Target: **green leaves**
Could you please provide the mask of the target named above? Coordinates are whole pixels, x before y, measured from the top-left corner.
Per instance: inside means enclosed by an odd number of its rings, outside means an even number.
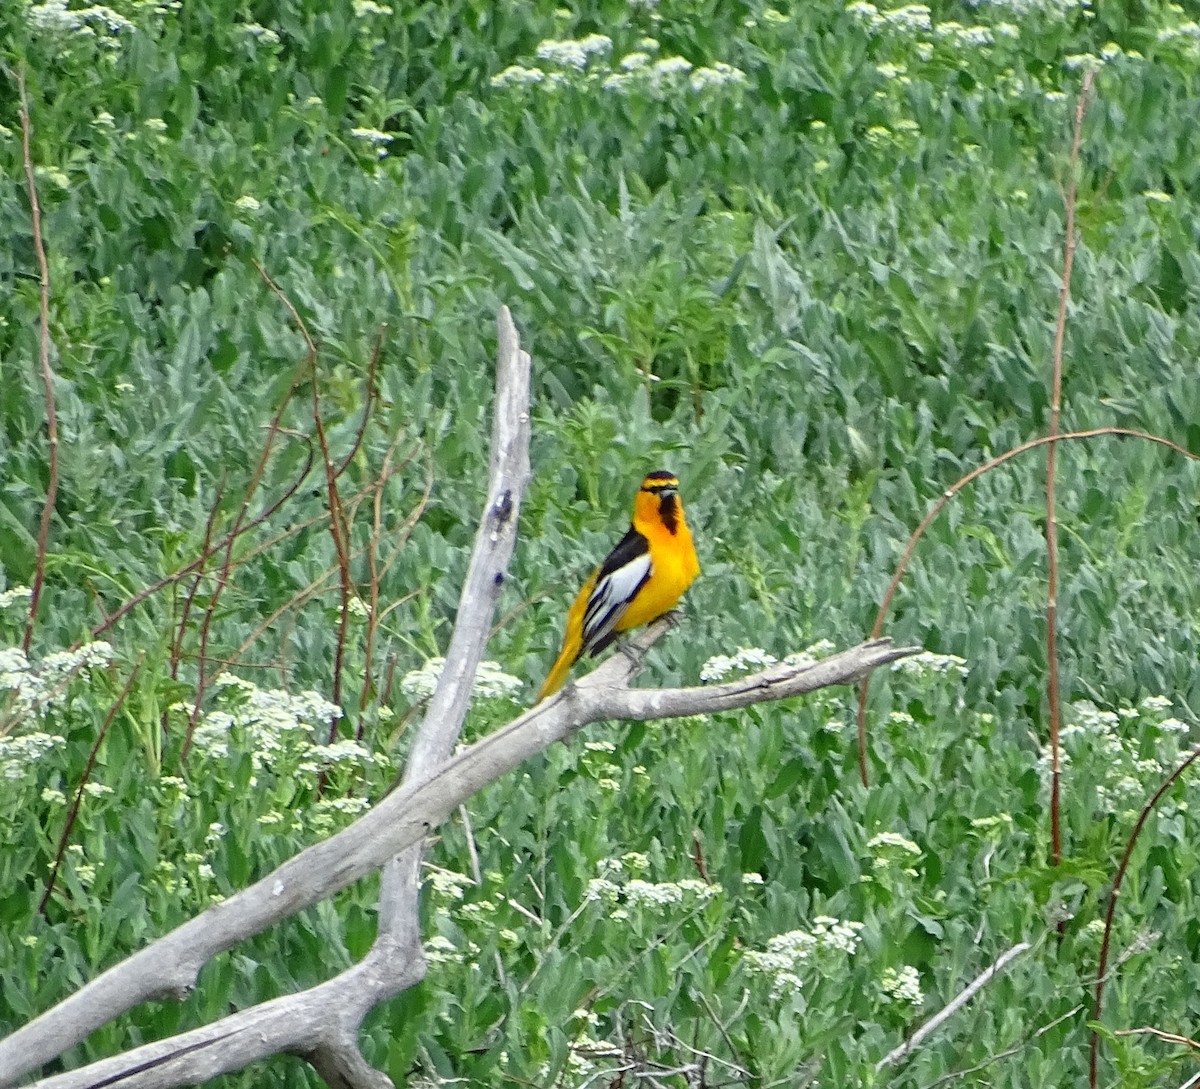
[[[1144,427],[1197,450],[1200,412],[1195,38],[1172,5],[1152,4],[1133,22],[1118,4],[973,5],[584,5],[284,3],[273,14],[230,0],[208,5],[115,5],[130,27],[91,36],[7,14],[6,62],[29,71],[35,165],[51,267],[50,329],[60,411],[62,477],[34,659],[73,644],[131,597],[190,563],[245,515],[266,520],[184,578],[142,601],[113,631],[116,677],[77,689],[50,724],[67,743],[30,764],[0,828],[0,1032],[329,829],[341,826],[395,776],[383,763],[331,766],[322,799],[290,748],[275,770],[256,765],[245,734],[217,772],[173,781],[206,653],[202,713],[214,710],[213,677],[230,660],[264,688],[332,693],[341,614],[328,500],[311,408],[314,383],[339,480],[357,593],[379,595],[370,655],[361,614],[342,648],[344,739],[361,728],[369,751],[404,750],[411,708],[398,680],[445,648],[487,471],[494,308],[509,303],[535,361],[534,473],[520,544],[488,655],[534,687],[555,651],[566,600],[623,527],[636,480],[661,464],[678,471],[705,573],[688,594],[683,622],[653,653],[645,683],[696,683],[707,660],[753,646],[780,657],[825,637],[842,646],[865,634],[908,534],[950,482],[1043,429],[1061,254],[1065,135],[1082,68],[1101,66],[1085,137],[1076,276],[1066,343],[1065,425]],[[1070,910],[1060,944],[1038,946],[892,1076],[919,1087],[1018,1047],[984,1074],[996,1086],[1072,1084],[1087,1056],[1079,1017],[1030,1042],[1091,983],[1103,895],[1132,814],[1168,768],[1200,699],[1195,470],[1161,451],[1107,438],[1059,448],[1060,657],[1066,697],[1124,718],[1071,735],[1063,786],[1069,862],[1046,872],[1043,453],[985,475],[948,507],[921,544],[893,609],[892,634],[966,659],[970,672],[877,678],[870,712],[873,790],[858,789],[853,716],[844,693],[708,720],[597,730],[486,792],[430,854],[437,871],[480,872],[480,883],[428,890],[429,982],[370,1019],[363,1047],[393,1075],[581,1085],[615,1078],[630,1054],[673,1070],[712,1054],[710,1079],[875,1084],[877,1059],[1017,940],[1035,940]],[[46,478],[45,413],[36,365],[39,297],[27,199],[12,185],[0,193],[0,280],[0,586],[30,582]],[[1117,939],[1127,950],[1158,936],[1110,981],[1112,1023],[1184,1026],[1194,1017],[1195,830],[1184,787],[1145,833],[1122,897]],[[140,1011],[92,1038],[89,1057],[318,980],[371,942],[374,889],[365,887],[210,969],[191,1003]],[[824,918],[863,924],[861,948],[834,964],[802,963],[786,1010],[743,958]],[[84,761],[130,663],[146,658],[138,689],[112,728],[81,811],[47,917],[35,910]],[[1181,1074],[1153,1040],[1113,1036],[1105,1046],[1128,1085]],[[23,178],[15,95],[0,95],[0,165]],[[319,352],[284,405],[307,348],[294,317],[255,270],[256,260],[296,307]],[[883,973],[923,987],[924,1006],[897,1005]],[[498,722],[507,705],[481,708],[472,736]],[[24,628],[19,610],[1,618],[11,642]],[[257,476],[271,419],[281,427]]]

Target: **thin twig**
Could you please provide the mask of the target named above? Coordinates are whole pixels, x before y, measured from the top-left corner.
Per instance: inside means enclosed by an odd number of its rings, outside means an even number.
[[[375,399],[377,395],[376,382],[377,369],[388,326],[384,322],[379,329],[375,345],[368,365],[362,413],[357,433],[349,449],[337,468],[336,475],[340,478],[345,472],[361,448],[372,415]],[[399,434],[393,445],[399,442]]]
[[[971,1067],[949,1072],[929,1084],[925,1089],[932,1089],[983,1070],[997,1062],[1021,1053],[1035,1040],[1050,1031],[1058,1025],[1076,1015],[1084,1009],[1083,1005],[1079,1004],[1040,1028],[1018,1045],[998,1053]]]
[[[1200,1042],[1184,1035],[1169,1032],[1150,1026],[1114,1031],[1114,1036],[1150,1035],[1167,1042],[1178,1044],[1200,1052]]]
[[[47,492],[40,520],[34,576],[32,581],[28,617],[22,646],[26,654],[30,651],[37,612],[43,587],[51,518],[55,507],[59,479],[57,415],[53,373],[50,361],[49,308],[50,280],[42,228],[41,213],[31,152],[31,126],[24,69],[23,65],[18,68],[16,75],[19,94],[19,113],[22,131],[22,154],[32,218],[32,233],[39,269],[40,293],[39,328],[39,362],[46,404],[48,453],[48,473]]]
[[[251,503],[268,465],[276,436],[280,433],[282,418],[304,371],[303,363],[293,374],[288,387],[270,423],[261,454],[245,490],[242,501],[224,548],[224,558],[201,622],[196,692],[178,762],[183,769],[203,706],[208,682],[208,647],[212,622],[217,613],[219,600],[229,581],[234,568],[234,546],[240,531],[248,516]]]
[[[162,590],[181,581],[206,563],[210,556],[202,554],[130,597],[100,623],[91,629],[90,638],[97,638],[112,627],[136,607]],[[240,536],[264,523],[286,503],[297,491],[311,470],[314,455],[310,444],[307,460],[302,470],[276,501],[254,517],[251,521],[229,531],[212,549],[213,554],[227,547]],[[270,543],[276,543],[308,527],[302,524],[279,535]],[[289,433],[284,429],[279,429],[283,433]]]
[[[876,1063],[876,1071],[907,1058],[924,1040],[961,1009],[985,986],[992,981],[1017,957],[1033,947],[1029,942],[1021,942],[1004,952],[997,960],[978,976],[941,1010],[916,1030],[907,1040]]]
[[[1186,770],[1200,757],[1200,745],[1197,745],[1189,756],[1179,764],[1163,782],[1143,807],[1127,842],[1115,875],[1106,910],[1105,927],[1100,950],[1091,1022],[1099,1023],[1103,1010],[1103,995],[1107,974],[1107,965],[1117,902],[1125,875],[1135,846],[1148,817],[1161,799]],[[1097,1089],[1100,1040],[1100,1033],[1094,1027],[1091,1032],[1089,1064],[1089,1089]]]
[[[1047,451],[1046,490],[1047,603],[1046,608],[1047,632],[1048,706],[1051,755],[1051,864],[1057,866],[1062,858],[1061,817],[1061,767],[1059,739],[1061,714],[1057,626],[1058,561],[1056,507],[1057,438],[1060,424],[1063,351],[1073,263],[1077,240],[1075,224],[1079,159],[1087,101],[1095,74],[1089,70],[1085,76],[1076,107],[1067,189],[1064,197],[1066,218],[1063,266],[1053,351],[1049,443]],[[1066,925],[1064,919],[1059,925],[1060,935]]]
[[[341,609],[335,655],[331,696],[332,704],[341,708],[341,691],[345,650],[350,621],[349,604],[354,592],[347,545],[348,529],[343,519],[344,515],[336,480],[349,464],[349,458],[339,467],[334,466],[321,413],[317,346],[303,318],[292,301],[258,261],[253,261],[260,276],[289,312],[307,346],[307,355],[300,369],[308,371],[310,377],[314,426],[325,471],[331,535],[333,539],[340,572]],[[333,715],[329,725],[328,742],[332,744],[337,735],[338,717]]]
[[[82,801],[85,788],[89,781],[100,748],[114,719],[130,693],[143,663],[144,658],[136,663],[125,685],[107,713],[92,748],[75,793],[74,799],[63,828],[45,891],[39,904],[38,911],[44,914],[54,890],[57,877]]]
[[[170,675],[172,679],[178,679],[178,669],[183,653],[182,649],[192,605],[204,577],[206,563],[213,553],[212,544],[212,535],[224,492],[226,478],[223,474],[217,487],[206,521],[201,550],[200,563],[185,598],[170,655]]]

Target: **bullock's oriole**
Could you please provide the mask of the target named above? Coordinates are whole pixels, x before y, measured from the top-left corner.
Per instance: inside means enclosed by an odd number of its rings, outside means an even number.
[[[678,494],[678,480],[671,472],[655,471],[645,477],[636,496],[631,528],[599,567],[594,570],[568,611],[562,650],[538,695],[538,703],[563,687],[572,666],[583,654],[596,655],[610,645],[618,634],[653,621],[670,610],[699,573],[699,563]]]

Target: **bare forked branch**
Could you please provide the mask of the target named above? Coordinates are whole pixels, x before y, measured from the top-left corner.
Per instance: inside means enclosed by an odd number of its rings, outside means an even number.
[[[0,1086],[9,1086],[112,1018],[148,999],[184,996],[194,984],[199,968],[216,954],[348,886],[417,842],[455,811],[458,805],[529,758],[591,723],[607,719],[648,720],[728,710],[803,694],[828,686],[855,683],[872,670],[916,652],[916,648],[895,647],[889,639],[865,643],[811,665],[777,667],[718,686],[637,691],[626,686],[638,667],[626,654],[617,654],[553,699],[528,710],[505,727],[451,757],[430,779],[406,784],[344,831],[300,853],[268,876],[127,959],[0,1044]],[[225,1037],[221,1070],[238,1069],[281,1048],[259,1043],[262,1025],[240,1037],[238,1047]],[[104,1062],[103,1071],[109,1074],[151,1061],[155,1055],[195,1043],[197,1034],[191,1033]],[[40,1083],[47,1089],[94,1085],[99,1064]],[[635,654],[642,654],[670,628],[670,621],[658,621],[631,642]],[[123,1088],[181,1083],[125,1078]],[[196,1032],[210,1033],[224,1021]]]
[[[390,1080],[367,1063],[358,1048],[358,1028],[368,1010],[422,979],[424,971],[417,906],[420,843],[467,799],[536,754],[600,719],[648,720],[729,710],[858,681],[872,670],[915,652],[881,639],[810,665],[782,665],[723,685],[667,690],[635,690],[628,687],[647,649],[673,625],[668,619],[650,626],[631,642],[631,654],[617,654],[554,698],[528,710],[505,727],[452,756],[471,698],[472,681],[484,651],[516,535],[516,523],[528,465],[529,356],[521,351],[507,310],[500,315],[500,357],[489,491],[442,676],[420,730],[401,786],[350,827],[301,853],[252,886],[222,902],[106,972],[70,997],[0,1043],[0,1087],[13,1085],[107,1022],[146,1000],[184,997],[195,985],[200,969],[215,955],[335,893],[373,871],[384,867],[379,934],[370,952],[353,968],[311,990],[269,1001],[194,1030],[38,1083],[46,1089],[120,1084],[125,1089],[192,1084],[284,1051],[303,1057],[334,1087],[384,1089]]]

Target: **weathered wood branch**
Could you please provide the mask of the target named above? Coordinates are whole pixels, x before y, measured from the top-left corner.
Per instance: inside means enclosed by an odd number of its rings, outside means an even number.
[[[110,970],[0,1044],[0,1086],[9,1086],[113,1018],[145,1000],[186,995],[203,964],[222,951],[348,886],[423,838],[468,799],[534,755],[596,721],[618,719],[641,721],[724,711],[800,695],[834,685],[852,684],[873,670],[918,651],[883,639],[865,643],[810,665],[780,666],[717,686],[636,691],[625,686],[638,668],[630,655],[617,653],[555,698],[530,709],[503,728],[454,755],[428,780],[404,785],[348,828],[298,854],[265,878],[200,915]],[[230,1017],[210,1026],[41,1083],[44,1089],[97,1085],[98,1067],[121,1062],[129,1075],[158,1048],[189,1046],[198,1033],[227,1030]],[[672,626],[665,619],[650,626],[630,642],[635,657],[642,654]],[[221,1070],[233,1070],[281,1049],[255,1040],[235,1065],[221,1064]],[[184,1081],[138,1080],[138,1076],[121,1078],[122,1088],[188,1084]],[[283,998],[254,1009],[280,1008]]]
[[[774,667],[754,676],[711,687],[637,691],[627,687],[647,649],[672,626],[661,620],[631,641],[631,654],[617,654],[552,700],[525,712],[509,725],[453,756],[500,590],[515,543],[517,517],[528,471],[530,358],[520,347],[507,309],[502,310],[489,496],[474,548],[443,673],[417,736],[401,787],[347,829],[307,849],[252,886],[218,904],[108,971],[0,1043],[0,1089],[12,1085],[140,1002],[187,996],[204,964],[223,951],[343,889],[374,870],[384,867],[378,939],[363,961],[333,979],[301,993],[272,1000],[199,1028],[37,1083],[45,1089],[99,1089],[103,1086],[154,1089],[197,1083],[279,1053],[293,1053],[309,1061],[333,1089],[387,1089],[391,1080],[368,1064],[357,1047],[359,1027],[368,1010],[421,980],[425,970],[418,920],[420,846],[425,836],[472,796],[529,758],[591,723],[607,719],[647,720],[729,710],[857,681],[876,668],[915,652],[878,639],[811,665]]]

